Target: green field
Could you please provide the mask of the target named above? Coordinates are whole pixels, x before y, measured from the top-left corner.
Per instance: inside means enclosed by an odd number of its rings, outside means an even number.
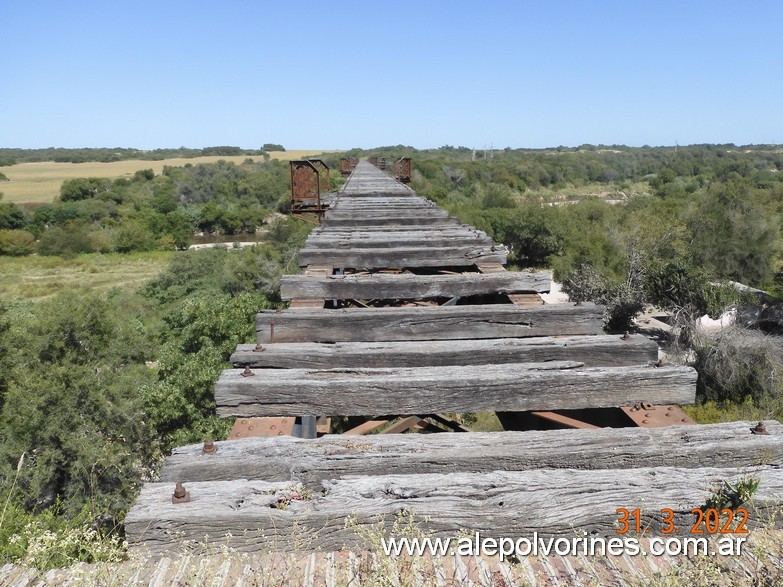
[[[125,288],[136,288],[159,273],[168,263],[174,252],[156,251],[152,252],[125,254],[84,254],[72,259],[63,259],[59,257],[32,256],[22,257],[8,257],[0,256],[0,299],[8,301],[34,301],[46,298],[59,292],[84,288],[100,290],[107,290],[114,287]]]
[[[128,160],[106,163],[97,162],[79,163],[38,162],[32,163],[21,163],[0,169],[9,181],[0,182],[0,190],[4,195],[4,201],[19,203],[49,203],[59,194],[60,186],[65,179],[91,177],[112,179],[132,176],[136,171],[151,168],[156,174],[160,174],[165,166],[183,166],[187,164],[213,163],[219,160],[231,161],[238,164],[248,159],[260,160],[261,157],[239,156],[210,156],[191,158],[175,158],[156,161],[140,160]],[[282,152],[270,152],[272,159],[291,160],[311,156],[326,152],[322,150],[294,150]]]

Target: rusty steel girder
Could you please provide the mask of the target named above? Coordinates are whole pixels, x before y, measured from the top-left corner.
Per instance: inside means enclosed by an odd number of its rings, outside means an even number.
[[[317,170],[319,174],[319,184],[321,193],[325,193],[330,191],[330,169],[322,159],[309,159],[309,161]]]
[[[394,163],[394,175],[397,180],[406,184],[411,182],[411,173],[412,169],[411,162],[411,158],[407,157],[402,157]]]

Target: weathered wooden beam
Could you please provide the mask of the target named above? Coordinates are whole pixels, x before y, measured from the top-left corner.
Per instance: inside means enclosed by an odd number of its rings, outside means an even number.
[[[485,537],[533,537],[534,531],[542,537],[616,536],[617,508],[642,509],[642,527],[657,533],[664,527],[662,508],[672,509],[675,526],[687,535],[697,518],[690,510],[704,506],[712,491],[725,481],[734,482],[751,476],[760,481],[752,503],[746,507],[751,521],[746,528],[752,532],[756,522],[780,507],[783,490],[783,469],[770,467],[689,469],[661,467],[624,470],[540,470],[508,472],[362,476],[324,482],[324,493],[307,493],[287,482],[269,482],[244,480],[191,483],[186,486],[192,500],[188,503],[171,504],[172,483],[147,483],[125,520],[126,537],[131,545],[142,546],[153,554],[176,549],[185,540],[203,544],[207,538],[210,548],[224,544],[240,551],[255,552],[262,548],[280,551],[340,550],[345,547],[368,548],[367,535],[356,530],[384,522],[386,531],[401,512],[406,512],[427,531],[443,537],[478,531]]]
[[[224,417],[265,416],[285,416],[313,413],[336,416],[366,416],[380,413],[406,415],[445,412],[517,411],[595,408],[651,403],[689,404],[695,401],[696,371],[689,367],[673,366],[659,367],[605,367],[579,368],[582,363],[562,361],[558,362],[469,366],[369,369],[297,369],[253,370],[254,376],[245,376],[240,368],[223,371],[215,386],[215,397],[218,415]]]
[[[322,222],[322,226],[327,227],[362,227],[362,228],[374,226],[412,226],[431,225],[435,226],[458,225],[458,221],[454,218],[448,217],[414,216],[402,218],[393,214],[387,214],[383,215],[379,214],[368,218],[344,217],[340,218],[326,219]]]
[[[285,300],[300,298],[311,299],[319,298],[328,299],[419,299],[424,298],[465,296],[500,293],[542,292],[550,290],[551,276],[547,271],[532,272],[525,271],[490,274],[477,273],[461,275],[393,275],[375,274],[331,276],[287,275],[281,279],[281,297]]]
[[[627,341],[616,335],[595,335],[591,336],[547,337],[428,341],[310,343],[283,343],[265,344],[261,352],[255,350],[256,344],[240,344],[229,360],[236,366],[259,368],[298,368],[305,363],[310,368],[403,367],[497,364],[519,362],[540,362],[556,360],[569,360],[582,362],[587,366],[618,366],[645,365],[658,359],[658,344],[642,335],[632,335]]]
[[[603,307],[586,303],[579,306],[572,304],[554,304],[525,308],[509,304],[501,304],[420,308],[389,308],[286,311],[262,311],[256,316],[257,342],[265,344],[270,343],[270,322],[275,321],[275,342],[346,342],[369,341],[442,340],[532,337],[567,335],[590,335],[602,333]]]
[[[217,454],[203,454],[201,444],[177,447],[165,461],[160,474],[161,482],[254,479],[301,482],[309,487],[318,487],[323,480],[356,475],[414,474],[425,469],[431,473],[513,471],[542,468],[561,469],[626,469],[669,466],[682,468],[723,467],[744,468],[761,464],[783,466],[783,424],[769,420],[765,424],[769,435],[754,435],[749,431],[757,422],[736,422],[695,426],[648,429],[634,428],[583,430],[564,430],[455,434],[446,438],[436,435],[372,435],[359,439],[338,435],[331,435],[308,441],[288,436],[273,438],[251,438],[238,442],[230,441],[216,442]],[[376,420],[363,427],[369,430],[384,424],[387,420]]]
[[[300,267],[312,264],[330,264],[335,267],[368,268],[399,267],[426,267],[469,266],[479,261],[506,262],[507,254],[505,249],[479,245],[463,245],[459,247],[448,248],[423,246],[407,248],[369,249],[333,249],[301,250],[298,255]]]
[[[392,210],[380,207],[376,210],[360,210],[333,208],[326,212],[325,218],[330,219],[350,218],[359,217],[374,218],[376,214],[380,217],[391,216],[395,216],[399,218],[404,218],[423,217],[444,219],[449,217],[448,213],[444,210],[439,208],[428,206],[417,207],[419,208],[402,207]]]
[[[431,226],[405,225],[394,226],[374,225],[358,227],[342,226],[330,226],[326,224],[321,225],[315,228],[312,234],[317,234],[326,233],[338,235],[342,234],[346,235],[359,234],[378,235],[389,234],[398,235],[422,233],[427,234],[446,233],[453,232],[484,233],[469,225],[458,224],[456,220],[452,223],[443,223]]]
[[[334,237],[321,235],[309,237],[301,252],[317,252],[323,249],[329,250],[334,249],[345,251],[347,249],[383,249],[400,248],[409,249],[425,247],[430,248],[475,248],[479,247],[490,248],[495,244],[493,240],[487,237],[465,233],[461,235],[417,235],[401,238],[383,238],[383,234],[375,238]]]

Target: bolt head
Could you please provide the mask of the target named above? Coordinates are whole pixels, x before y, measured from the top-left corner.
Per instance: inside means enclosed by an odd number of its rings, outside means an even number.
[[[175,504],[182,503],[186,503],[190,501],[190,493],[187,491],[185,489],[181,482],[177,482],[175,488],[174,492],[172,495],[172,503]]]

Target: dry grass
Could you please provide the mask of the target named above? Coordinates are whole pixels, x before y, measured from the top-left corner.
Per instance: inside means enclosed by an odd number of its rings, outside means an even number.
[[[124,254],[85,254],[72,259],[64,259],[57,257],[34,256],[20,257],[0,257],[0,298],[9,301],[37,301],[53,295],[59,292],[84,288],[106,290],[113,288],[138,287],[159,273],[168,263],[173,252],[155,252]]]
[[[191,158],[174,158],[157,161],[133,160],[105,163],[96,162],[80,163],[64,163],[50,162],[22,163],[8,167],[3,167],[2,171],[10,181],[0,183],[0,192],[4,193],[4,200],[17,203],[42,203],[51,202],[59,193],[60,186],[65,179],[88,177],[111,178],[131,177],[136,171],[151,168],[156,174],[160,174],[165,166],[183,166],[187,164],[213,163],[219,160],[225,160],[240,164],[248,158],[260,161],[261,157],[242,156],[210,156]],[[329,151],[317,150],[295,150],[282,152],[270,152],[272,159],[291,160],[315,155]]]

